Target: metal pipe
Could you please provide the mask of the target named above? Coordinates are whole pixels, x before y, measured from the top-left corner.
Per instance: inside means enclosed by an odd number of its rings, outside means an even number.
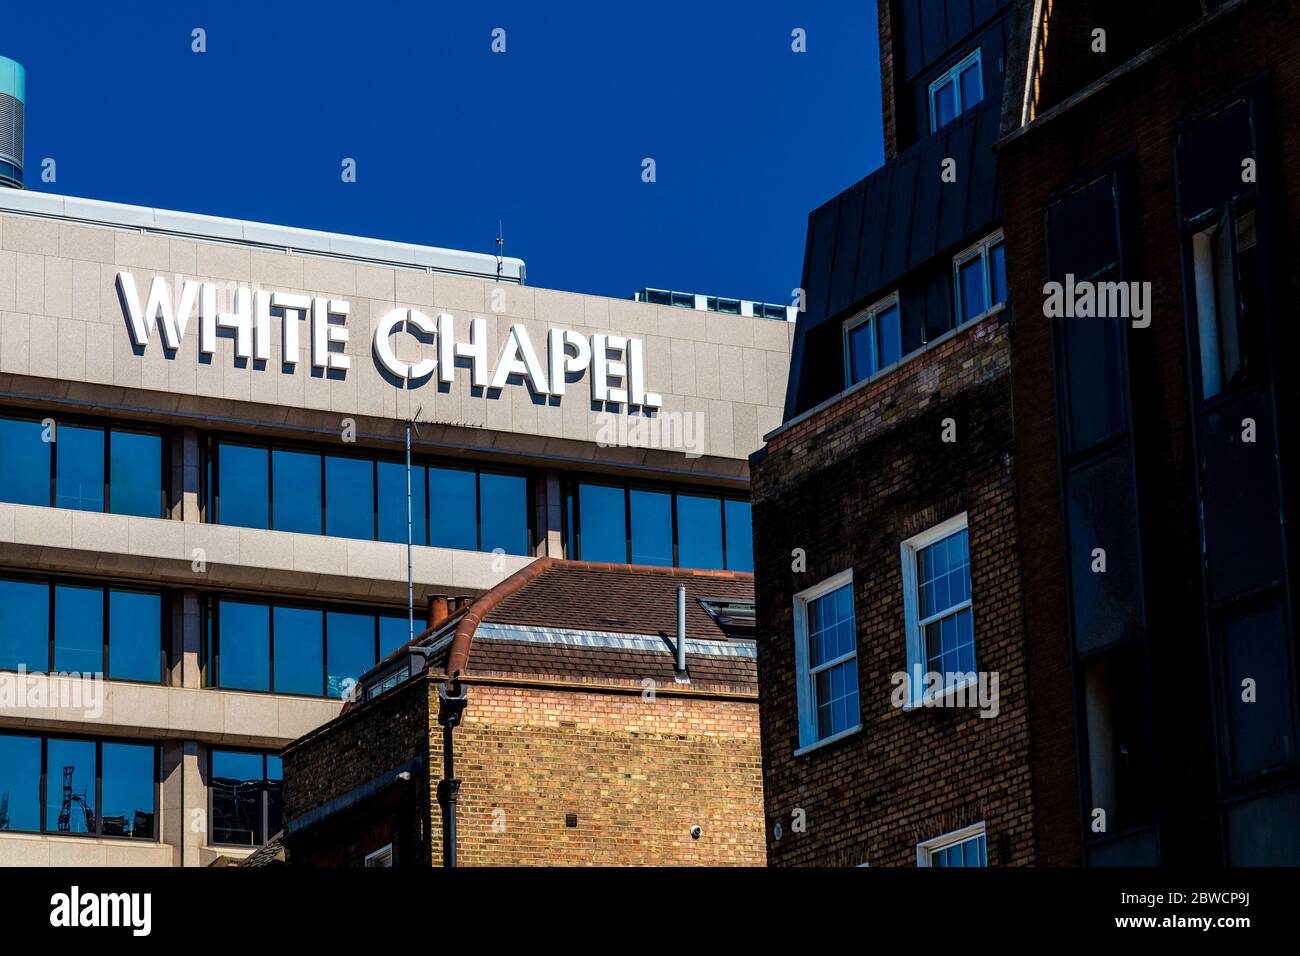
[[[677,589],[677,628],[676,651],[676,669],[679,674],[685,673],[686,669],[686,590],[684,585],[679,585]]]

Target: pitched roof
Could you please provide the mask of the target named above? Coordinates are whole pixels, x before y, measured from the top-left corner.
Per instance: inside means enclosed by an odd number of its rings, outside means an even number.
[[[695,688],[752,692],[756,687],[756,651],[753,641],[731,637],[699,602],[708,599],[740,603],[753,602],[753,579],[751,574],[570,561],[543,557],[482,595],[455,621],[455,629],[430,662],[450,675],[509,675],[596,683],[613,681],[638,684],[648,678],[659,684],[675,683],[676,595],[679,584],[686,588],[687,674]]]

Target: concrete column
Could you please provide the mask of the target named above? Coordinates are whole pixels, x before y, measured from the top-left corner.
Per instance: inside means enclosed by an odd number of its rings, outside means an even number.
[[[174,592],[173,605],[173,652],[172,685],[197,689],[202,687],[202,659],[204,618],[198,592],[192,588]]]
[[[181,505],[181,513],[178,517],[187,522],[201,522],[202,455],[198,431],[192,428],[186,428],[179,432],[180,439],[176,444],[181,445],[182,457],[180,480],[174,487],[180,489]]]
[[[172,849],[172,866],[199,866],[199,848],[203,843],[206,826],[206,789],[200,774],[200,747],[195,741],[165,741],[162,745],[161,765],[162,789],[160,832],[162,841]],[[195,821],[202,821],[203,827],[195,827]]]
[[[539,556],[564,557],[564,507],[560,471],[553,469],[545,471],[543,480],[539,484],[538,518],[537,525],[539,531],[535,554]]]

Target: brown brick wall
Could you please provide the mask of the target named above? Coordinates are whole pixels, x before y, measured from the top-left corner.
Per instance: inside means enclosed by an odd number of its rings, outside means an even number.
[[[660,693],[651,701],[636,694],[470,682],[466,720],[456,732],[456,774],[463,780],[458,828],[460,865],[764,865],[762,787],[757,702],[683,697]],[[567,813],[577,814],[577,827],[565,826]],[[697,824],[704,829],[699,841],[689,832]]]
[[[898,149],[896,109],[896,85],[892,31],[893,11],[893,0],[877,0],[877,11],[881,89],[884,160],[888,162],[894,158]]]
[[[882,377],[774,436],[753,471],[761,688],[769,863],[776,865],[915,865],[916,843],[985,820],[990,865],[1034,863],[1029,739],[1014,500],[1007,331],[996,315],[960,331]],[[962,511],[968,512],[977,668],[1000,672],[1000,715],[982,720],[974,710],[928,709],[906,712],[891,705],[891,674],[907,669],[899,543]],[[853,568],[862,731],[800,757],[793,624],[793,595],[849,567]],[[957,443],[941,442],[942,419],[956,420]],[[807,571],[792,571],[792,550],[806,550]],[[792,812],[806,813],[806,833],[792,832]],[[772,833],[777,821],[784,829],[779,841]]]
[[[1081,860],[1075,741],[1070,672],[1050,329],[1042,313],[1042,287],[1046,273],[1043,210],[1048,194],[1127,152],[1136,177],[1137,223],[1134,254],[1125,279],[1153,283],[1152,327],[1129,332],[1135,443],[1146,578],[1149,653],[1159,675],[1152,683],[1157,798],[1169,811],[1163,822],[1167,864],[1216,861],[1215,768],[1189,413],[1187,358],[1172,143],[1177,122],[1272,67],[1282,172],[1300,163],[1300,140],[1288,109],[1300,99],[1300,5],[1272,0],[1249,0],[1216,23],[1009,144],[1000,154],[1010,295],[1018,316],[1012,341],[1016,451],[1034,742],[1038,853],[1043,864],[1075,864]],[[1300,215],[1292,190],[1285,218],[1293,223]],[[1295,303],[1293,267],[1284,301]]]

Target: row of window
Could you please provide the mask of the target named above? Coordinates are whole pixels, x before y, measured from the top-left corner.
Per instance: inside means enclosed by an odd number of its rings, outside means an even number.
[[[213,438],[206,457],[207,520],[233,526],[404,543],[408,534],[407,472],[404,461],[360,454],[333,453],[310,447]],[[668,488],[579,480],[571,487],[566,508],[568,555],[586,560],[752,571],[749,502],[720,494],[683,493]],[[158,517],[165,515],[164,435],[106,427],[0,417],[0,501]],[[532,495],[528,473],[417,459],[410,470],[410,534],[413,545],[525,555],[533,552]],[[896,309],[893,336],[897,353]]]
[[[162,679],[164,652],[164,602],[161,592],[65,582],[4,577],[0,582],[0,670],[24,669],[30,672],[95,673],[119,680],[158,682]]]
[[[104,836],[156,840],[158,749],[152,744],[7,734],[0,734],[0,830]]]
[[[901,547],[908,672],[914,678],[916,671],[946,675],[971,675],[976,668],[967,520],[964,513],[904,542]],[[794,604],[801,750],[856,731],[861,726],[857,658],[857,644],[852,570],[848,570],[795,595]],[[913,679],[909,704],[922,702],[923,685]]]
[[[210,520],[225,525],[405,543],[407,539],[407,476],[404,462],[357,455],[329,454],[315,450],[216,440],[209,458]],[[413,544],[527,555],[531,544],[528,477],[524,474],[420,463],[413,463],[411,479],[411,519]]]
[[[142,840],[158,840],[157,819],[159,768],[158,745],[147,743],[0,733],[0,831],[117,837]],[[282,768],[279,756],[255,752],[212,750],[209,757],[210,821],[209,844],[259,846],[282,828]]]
[[[159,433],[122,428],[0,416],[0,501],[4,502],[158,518],[165,513],[163,436]]]
[[[864,380],[898,363],[902,357],[900,298],[896,291],[845,322],[844,326],[845,388]],[[955,311],[958,326],[979,319],[996,307],[1005,303],[1007,295],[1003,236],[1000,230],[954,257],[953,268]]]
[[[362,674],[409,640],[409,619],[401,616],[227,598],[216,599],[208,620],[207,684],[219,688],[344,698]]]
[[[631,564],[753,571],[751,509],[748,501],[723,496],[681,492],[624,484],[578,481],[566,491],[566,521],[568,529],[568,553],[581,560]]]

